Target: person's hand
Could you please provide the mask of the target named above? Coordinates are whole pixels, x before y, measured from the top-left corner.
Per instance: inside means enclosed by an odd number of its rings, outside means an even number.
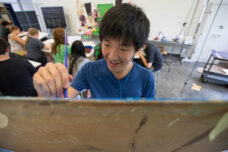
[[[137,56],[141,57],[142,56],[142,52],[141,51],[137,51],[136,54]]]
[[[68,72],[66,68],[63,64],[57,63],[55,64],[51,63],[47,63],[46,66],[39,68],[39,70],[34,74],[33,79],[33,83],[35,88],[37,92],[39,97],[64,97],[64,88],[67,89],[70,85],[70,81],[74,80],[72,76],[68,74]]]

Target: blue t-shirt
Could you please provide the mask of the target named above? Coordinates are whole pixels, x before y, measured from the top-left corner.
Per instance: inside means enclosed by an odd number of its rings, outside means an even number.
[[[72,87],[80,92],[84,89],[90,89],[92,98],[119,98],[138,97],[142,97],[155,98],[155,93],[154,78],[152,72],[146,69],[134,62],[132,63],[134,64],[132,69],[128,74],[128,75],[118,81],[111,71],[109,70],[105,60],[104,59],[93,62],[90,62],[85,64],[78,73],[71,85],[71,87]]]

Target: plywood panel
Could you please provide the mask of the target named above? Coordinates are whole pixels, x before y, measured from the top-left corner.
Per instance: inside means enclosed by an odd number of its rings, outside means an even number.
[[[221,117],[228,111],[228,102],[199,102],[195,101],[173,102],[158,102],[138,101],[134,102],[116,101],[66,101],[60,100],[56,101],[44,99],[28,98],[29,99],[4,98],[0,98],[0,113],[9,119],[7,126],[0,129],[0,147],[14,150],[18,152],[31,151],[53,151],[102,152],[127,152],[149,152],[153,151],[160,152],[199,152],[213,152],[228,149],[228,130],[226,130],[213,141],[209,142],[208,134],[218,122]]]

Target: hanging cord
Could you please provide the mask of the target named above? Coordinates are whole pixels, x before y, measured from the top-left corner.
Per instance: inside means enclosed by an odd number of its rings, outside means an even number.
[[[193,13],[191,19],[189,23],[191,23],[189,24],[190,26],[188,28],[187,36],[189,34],[189,30],[190,30],[192,24],[193,18],[195,15],[196,9],[198,5],[199,1],[200,0],[194,0],[192,3],[192,4],[185,19],[181,30],[179,34],[179,36],[182,32],[183,29],[184,31],[184,38],[186,34],[186,26],[188,23],[187,21],[190,16],[191,13],[194,6],[194,3],[195,5],[195,7],[193,11]],[[195,1],[197,3],[195,4],[195,3]]]
[[[212,22],[209,29],[203,44],[201,48],[201,50],[196,62],[195,63],[190,74],[188,78],[185,82],[181,92],[181,96],[182,96],[185,88],[192,75],[193,71],[194,71],[196,66],[198,65],[199,59],[200,58],[203,51],[202,51],[204,47],[207,40],[209,34],[211,30],[213,24],[217,15],[221,5],[223,1],[224,0],[221,0],[216,12]]]
[[[190,9],[189,10],[187,15],[184,21],[185,23],[189,17],[191,13],[191,11],[193,8],[194,4],[196,0],[194,0],[192,4]]]
[[[190,23],[188,29],[187,35],[189,35],[189,32],[191,28],[193,19],[195,15],[196,11],[199,1],[200,0],[197,0],[193,13],[193,15],[192,15]],[[195,2],[195,0],[192,5],[193,7],[193,5]]]
[[[182,23],[182,27],[179,33],[179,36],[181,34],[183,30],[185,30],[187,24],[187,20],[189,17],[193,8],[194,4],[196,0],[194,0],[190,8],[186,17],[185,18],[184,22]],[[184,35],[185,37],[185,32]]]
[[[194,4],[196,0],[194,0],[188,12],[187,16],[186,16],[181,28],[180,32],[179,33],[179,37],[182,32],[184,29],[184,36],[183,36],[184,38],[186,34],[186,30],[187,20],[189,17],[193,8]],[[175,46],[173,46],[170,52],[169,59],[172,63],[172,54],[175,48]],[[184,40],[183,39],[182,46],[183,47]],[[197,0],[197,4],[198,4],[198,0]],[[170,69],[169,70],[170,72]]]

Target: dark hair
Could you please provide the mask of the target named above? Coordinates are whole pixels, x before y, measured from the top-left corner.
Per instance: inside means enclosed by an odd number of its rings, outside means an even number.
[[[6,21],[2,21],[2,23],[1,23],[3,27],[8,26],[6,25],[10,25],[10,22]]]
[[[6,42],[7,41],[2,38],[0,38],[0,55],[1,55],[5,54],[8,47],[8,43]]]
[[[77,40],[73,42],[71,48],[70,64],[69,67],[69,72],[72,76],[73,68],[75,65],[77,68],[76,62],[78,59],[78,58],[82,56],[82,57],[86,57],[85,53],[85,49],[83,43],[81,41]]]
[[[104,38],[116,38],[123,41],[122,43],[127,46],[132,45],[132,44],[135,46],[135,50],[137,50],[143,46],[146,42],[148,38],[150,27],[150,23],[148,19],[144,13],[141,8],[127,4],[123,4],[110,8],[112,9],[108,10],[101,21],[99,30],[99,36],[101,41],[101,43]]]

